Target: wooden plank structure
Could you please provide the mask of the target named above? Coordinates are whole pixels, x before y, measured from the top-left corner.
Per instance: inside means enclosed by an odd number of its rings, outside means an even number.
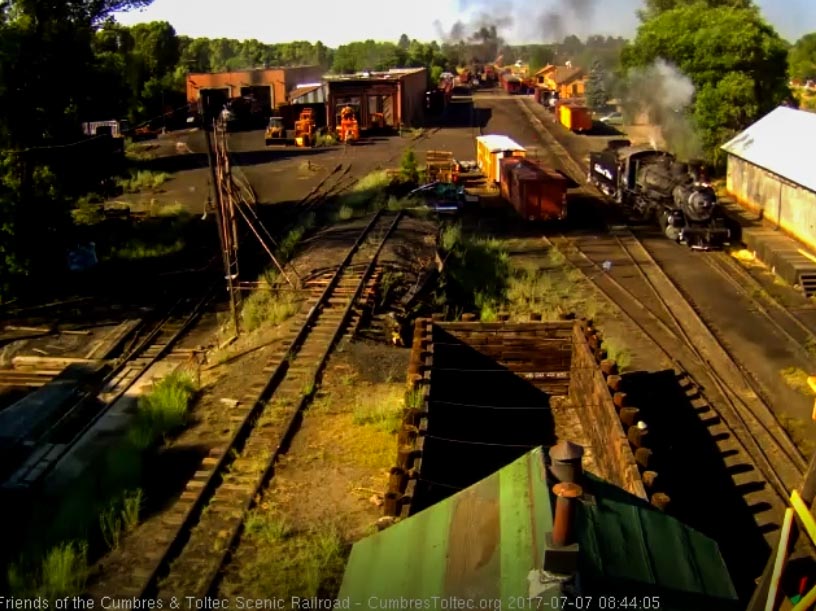
[[[384,507],[385,516],[405,518],[488,475],[537,445],[553,445],[549,396],[568,396],[577,411],[599,462],[599,476],[644,500],[649,498],[641,473],[649,469],[651,456],[645,429],[632,419],[636,414],[626,400],[614,361],[607,360],[600,336],[589,321],[545,323],[474,322],[446,323],[420,318],[415,324],[411,356],[408,369],[408,397],[403,423],[398,436],[397,464],[391,471]],[[652,504],[664,509],[669,497],[657,492],[651,495]],[[654,473],[650,471],[645,481],[654,482]],[[447,481],[435,480],[442,472]]]
[[[428,177],[428,182],[438,181],[445,182],[455,182],[458,172],[458,165],[452,152],[448,151],[440,151],[430,150],[426,152],[426,170]]]

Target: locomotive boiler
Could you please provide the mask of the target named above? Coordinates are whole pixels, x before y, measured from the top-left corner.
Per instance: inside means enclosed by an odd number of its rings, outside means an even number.
[[[730,231],[725,225],[714,190],[704,179],[700,172],[678,162],[672,154],[645,146],[632,146],[626,141],[618,141],[604,151],[590,154],[589,181],[639,219],[657,221],[667,237],[696,249],[706,249],[724,246],[730,238]]]

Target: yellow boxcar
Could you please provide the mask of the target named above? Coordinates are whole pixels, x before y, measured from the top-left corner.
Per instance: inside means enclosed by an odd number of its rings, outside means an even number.
[[[489,183],[500,183],[500,159],[507,157],[526,157],[526,149],[508,137],[503,135],[485,135],[476,138],[477,152],[477,163],[478,167],[487,178]]]
[[[559,122],[567,128],[575,132],[581,132],[591,130],[593,126],[591,113],[588,108],[580,106],[576,106],[564,104],[560,106],[558,110],[559,114]]]

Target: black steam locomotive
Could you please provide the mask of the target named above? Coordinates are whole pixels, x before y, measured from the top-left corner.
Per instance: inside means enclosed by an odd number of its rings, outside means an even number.
[[[720,247],[728,243],[730,231],[726,226],[713,189],[704,179],[701,168],[691,168],[688,164],[680,163],[669,153],[657,150],[649,146],[631,146],[627,140],[615,141],[604,151],[590,154],[589,181],[635,216],[643,220],[654,220],[658,222],[667,237],[696,249],[707,249]]]

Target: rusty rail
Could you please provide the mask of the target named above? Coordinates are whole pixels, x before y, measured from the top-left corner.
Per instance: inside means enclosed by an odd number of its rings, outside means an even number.
[[[237,424],[225,445],[211,450],[179,499],[162,519],[149,543],[140,542],[138,530],[122,547],[131,568],[128,572],[97,583],[88,592],[93,599],[108,595],[160,598],[191,596],[201,601],[216,588],[221,568],[240,538],[244,517],[254,504],[256,496],[267,484],[278,456],[292,439],[303,410],[311,399],[329,355],[345,329],[361,295],[367,288],[381,250],[403,215],[387,215],[379,211],[367,224],[284,348],[264,370],[269,375],[266,379],[250,386],[247,399],[231,407]],[[350,271],[361,258],[368,264],[362,271]],[[352,291],[343,295],[343,305],[332,307],[344,289]],[[169,567],[169,574],[159,585],[158,580]]]

